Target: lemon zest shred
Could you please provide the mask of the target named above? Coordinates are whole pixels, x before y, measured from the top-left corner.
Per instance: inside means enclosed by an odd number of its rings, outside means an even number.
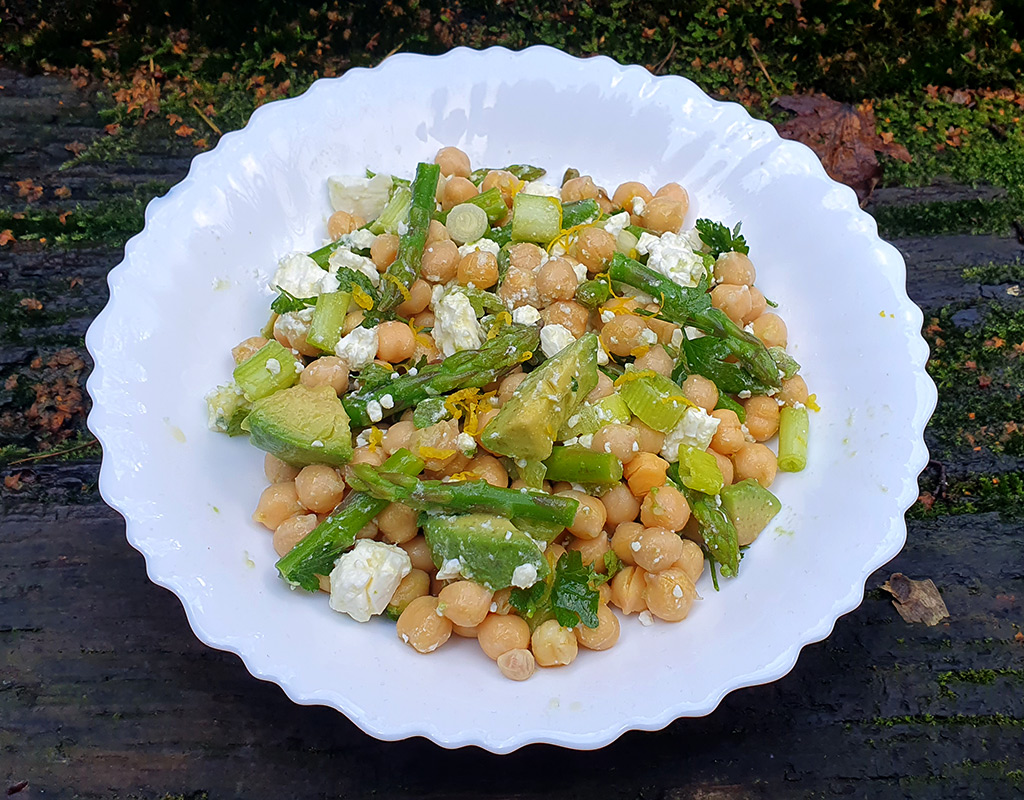
[[[375,426],[371,426],[368,441],[368,447],[371,453],[376,452],[376,449],[382,444],[384,432]]]
[[[371,310],[374,304],[371,296],[365,292],[362,288],[355,284],[352,284],[352,296],[357,305],[364,310]]]
[[[420,446],[418,449],[421,456],[425,459],[429,459],[444,460],[456,454],[455,449],[444,449],[427,446]]]
[[[492,340],[496,338],[502,328],[506,326],[511,325],[513,321],[511,315],[506,311],[502,311],[495,316],[494,320],[487,333],[487,340]]]
[[[466,481],[483,480],[480,476],[473,472],[469,471],[464,471],[452,475],[447,478],[446,482],[461,482]]]
[[[821,408],[816,401],[816,394],[810,394],[804,404],[805,406],[815,412],[820,412]]]
[[[614,386],[618,387],[626,383],[640,379],[652,377],[658,375],[654,370],[646,369],[648,370],[632,370],[628,372],[625,372],[614,381]]]
[[[397,278],[393,275],[385,273],[382,278],[395,286],[405,301],[411,300],[411,295],[409,289]]]
[[[565,240],[564,246],[567,252],[578,236],[580,232],[585,228],[594,226],[592,223],[582,223],[564,230],[550,242],[548,244],[545,249],[549,254],[556,244]]]
[[[412,318],[409,318],[408,323],[409,327],[413,334],[415,341],[425,347],[432,347],[433,343],[426,335],[421,333],[422,329],[416,326]]]

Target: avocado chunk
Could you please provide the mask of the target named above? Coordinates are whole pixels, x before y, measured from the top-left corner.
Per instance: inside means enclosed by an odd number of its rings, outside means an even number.
[[[487,514],[477,513],[458,516],[428,516],[424,525],[424,532],[434,563],[440,570],[439,574],[455,578],[455,573],[482,584],[493,591],[511,586],[526,588],[545,578],[549,572],[548,563],[536,542],[504,518]]]
[[[256,401],[250,414],[243,422],[241,428],[249,432],[252,444],[294,466],[303,466],[311,464],[343,465],[351,459],[353,450],[348,415],[334,390],[329,386],[310,388],[300,384],[280,391]]]
[[[519,386],[497,415],[485,428],[482,438],[484,446],[492,452],[519,460],[542,461],[550,456],[553,444],[559,431],[585,398],[597,386],[597,337],[591,333],[585,335],[534,370]]]
[[[233,383],[219,386],[206,396],[208,412],[208,427],[213,431],[225,433],[232,437],[243,433],[241,424],[251,410],[252,405],[245,397],[240,387]]]
[[[745,546],[751,544],[781,509],[781,503],[773,494],[752,479],[746,479],[738,483],[723,487],[720,494],[723,509],[736,529],[739,546]]]

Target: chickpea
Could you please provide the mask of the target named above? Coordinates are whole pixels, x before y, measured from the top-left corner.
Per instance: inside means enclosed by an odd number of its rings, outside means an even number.
[[[632,213],[633,201],[635,197],[640,197],[645,204],[652,200],[653,196],[649,189],[642,183],[633,181],[629,181],[619,185],[613,194],[611,199],[613,206],[617,209],[623,209]]]
[[[486,454],[481,454],[474,457],[466,467],[466,471],[470,472],[491,485],[500,488],[508,488],[508,473],[500,461],[492,455]]]
[[[499,409],[495,408],[483,412],[478,417],[478,433],[475,434],[474,437],[478,445],[486,450],[482,442],[482,437],[483,433],[486,429],[488,423],[498,415]]]
[[[329,385],[340,396],[348,390],[349,380],[349,370],[338,356],[322,356],[309,364],[300,374],[299,383],[309,388],[315,388],[325,385]]]
[[[484,586],[469,580],[458,580],[447,585],[440,592],[439,596],[441,613],[455,624],[464,627],[475,627],[484,621],[488,614],[492,599],[492,592]]]
[[[378,528],[375,521],[371,521],[361,528],[356,534],[356,539],[376,539],[378,534]]]
[[[644,354],[636,358],[634,365],[637,370],[652,370],[661,375],[670,376],[675,365],[673,360],[662,345],[654,345]]]
[[[574,202],[587,199],[596,199],[599,195],[600,191],[590,176],[581,176],[571,179],[562,185],[561,192],[561,198],[563,203]]]
[[[657,527],[666,528],[672,531],[681,531],[690,516],[690,508],[684,495],[677,489],[669,484],[651,490],[645,498],[641,506],[641,520],[645,526],[650,528]]]
[[[767,302],[762,292],[754,286],[750,286],[751,308],[750,312],[744,316],[743,321],[744,326],[750,324],[756,319],[765,313],[768,307]]]
[[[719,256],[714,266],[714,277],[717,282],[727,284],[752,286],[756,278],[756,271],[751,261],[747,255],[737,252],[727,252]]]
[[[511,207],[514,195],[522,186],[523,182],[510,172],[506,170],[491,170],[485,177],[481,183],[480,188],[481,193],[488,191],[493,188],[498,188],[499,191],[506,206]]]
[[[664,442],[665,434],[651,428],[644,423],[639,418],[635,418],[630,422],[630,426],[636,431],[639,450],[643,452],[656,454],[661,452]]]
[[[732,460],[727,456],[709,448],[707,452],[714,456],[716,462],[723,477],[723,484],[727,486],[733,484],[734,472],[734,468]]]
[[[754,334],[768,347],[776,346],[786,348],[788,340],[788,334],[787,327],[781,317],[771,312],[765,312],[751,323]]]
[[[346,335],[361,325],[365,317],[364,312],[360,309],[351,311],[347,314],[343,326],[342,334]]]
[[[777,402],[773,397],[753,396],[744,401],[744,406],[746,413],[746,427],[755,441],[762,442],[768,440],[778,432],[780,417],[780,410]]]
[[[426,310],[417,314],[413,318],[413,322],[417,328],[432,328],[435,323],[435,316],[433,312],[429,310]]]
[[[396,309],[398,314],[403,317],[408,318],[412,317],[421,312],[428,307],[431,297],[431,288],[430,284],[418,277],[409,288],[410,296],[408,300],[404,300]]]
[[[602,530],[595,538],[587,539],[572,537],[566,550],[580,552],[584,565],[592,565],[596,573],[603,574],[607,569],[603,559],[605,554],[611,549],[608,534]]]
[[[491,613],[479,624],[477,639],[481,648],[487,656],[494,660],[503,654],[512,650],[524,649],[530,645],[530,631],[527,622],[520,617],[510,614]]]
[[[399,544],[410,541],[418,534],[418,512],[403,503],[392,502],[379,513],[376,519],[383,541],[393,544]]]
[[[471,166],[469,156],[460,149],[453,146],[447,146],[440,148],[435,157],[434,162],[440,166],[441,174],[447,176],[456,176],[467,178],[471,175]]]
[[[478,635],[478,631],[476,626],[469,627],[457,625],[453,623],[453,633],[458,636],[465,638],[476,639]]]
[[[450,241],[450,237],[444,224],[437,220],[432,220],[429,224],[428,233],[426,239],[426,244],[429,244],[444,241]]]
[[[491,613],[502,615],[507,615],[513,612],[510,600],[512,589],[508,587],[495,592],[492,598],[491,609]]]
[[[255,522],[262,524],[272,531],[288,518],[296,515],[303,514],[306,510],[299,501],[294,481],[287,481],[273,484],[267,487],[262,493],[252,517]]]
[[[273,546],[277,554],[282,557],[292,550],[297,544],[317,526],[318,519],[316,514],[303,514],[288,518],[278,525],[273,534]]]
[[[458,247],[449,239],[426,244],[421,261],[421,274],[426,280],[436,283],[448,283],[456,277],[459,258]]]
[[[711,416],[720,420],[719,425],[711,441],[711,447],[718,453],[728,456],[738,451],[746,442],[738,417],[735,412],[729,409],[718,409],[711,412]]]
[[[606,492],[600,499],[606,510],[606,526],[609,530],[613,530],[621,523],[634,520],[639,513],[640,504],[633,495],[627,485],[623,483],[618,483]]]
[[[635,552],[640,548],[639,539],[644,530],[644,526],[631,520],[619,524],[615,529],[610,541],[610,547],[625,565],[635,565]]]
[[[274,338],[284,347],[295,351],[304,356],[320,355],[320,349],[308,343],[307,339],[312,312],[311,308],[297,312],[287,312],[278,316],[274,324]]]
[[[639,451],[639,447],[635,430],[628,425],[614,424],[603,425],[592,437],[590,449],[595,452],[612,454],[623,464],[629,463]]]
[[[781,391],[775,396],[790,406],[794,406],[798,403],[802,404],[806,404],[808,397],[808,390],[805,380],[799,375],[794,375],[793,377],[782,382]]]
[[[704,558],[703,553],[699,545],[695,542],[689,539],[682,539],[683,550],[681,555],[672,566],[672,568],[682,570],[693,583],[696,583],[703,571],[704,563]]]
[[[747,443],[732,456],[735,481],[741,481],[747,479],[755,479],[763,488],[769,488],[775,479],[777,471],[777,460],[775,455],[767,446],[757,443]]]
[[[659,527],[646,527],[635,540],[639,547],[632,545],[634,562],[639,567],[648,572],[657,572],[669,568],[680,556],[682,552],[682,539],[670,529]]]
[[[413,569],[421,570],[431,574],[436,571],[432,558],[431,551],[423,535],[418,535],[411,540],[398,544],[409,556]]]
[[[665,197],[688,204],[688,194],[684,188],[675,182],[671,182],[658,189],[655,193],[655,197]]]
[[[617,617],[607,605],[603,604],[598,607],[598,626],[594,628],[588,628],[582,624],[577,626],[574,630],[575,635],[579,644],[588,649],[596,651],[601,651],[609,649],[617,643],[620,633],[620,625]]]
[[[295,484],[298,500],[305,507],[316,513],[327,513],[333,510],[343,497],[345,489],[345,485],[336,471],[329,466],[321,464],[314,464],[302,468],[295,480]]]
[[[410,449],[413,445],[413,441],[416,434],[416,429],[413,421],[400,421],[393,424],[385,433],[383,437],[382,446],[387,455],[391,455],[401,449]]]
[[[751,304],[750,290],[746,284],[738,285],[722,283],[716,286],[711,291],[711,300],[712,306],[721,310],[735,323],[742,325],[744,316],[750,312]]]
[[[489,289],[497,283],[499,276],[498,263],[494,254],[484,251],[474,251],[461,258],[458,264],[456,278],[461,285],[474,287],[480,289]]]
[[[607,519],[607,512],[601,500],[578,491],[569,490],[557,492],[557,496],[564,497],[577,500],[579,505],[572,524],[567,528],[572,534],[582,539],[593,539],[601,534]]]
[[[348,465],[353,465],[361,463],[366,463],[376,467],[382,466],[384,460],[384,456],[380,449],[371,450],[368,446],[364,446],[355,448],[351,459]]]
[[[400,616],[412,601],[420,597],[428,596],[430,587],[430,576],[424,570],[413,568],[400,582],[388,605],[389,614],[396,613]]]
[[[518,681],[527,680],[535,672],[536,661],[532,652],[524,647],[508,651],[499,656],[496,662],[503,675],[507,678]]]
[[[370,257],[379,271],[384,271],[394,262],[397,256],[399,245],[399,237],[395,234],[387,233],[383,233],[378,235],[371,244],[370,251]]]
[[[637,316],[628,314],[618,314],[603,326],[600,335],[602,344],[609,353],[621,357],[629,355],[642,346],[651,344],[644,337],[644,332],[648,330],[644,320]]]
[[[638,613],[646,609],[644,571],[640,568],[635,566],[624,566],[611,580],[611,603],[619,608],[626,614]]]
[[[597,384],[593,390],[587,395],[586,401],[589,403],[594,403],[614,393],[614,383],[612,379],[602,371],[598,370],[598,379]]]
[[[645,575],[646,586],[645,599],[648,608],[657,618],[670,622],[677,622],[685,619],[697,594],[696,589],[687,574],[682,569],[670,568],[655,574]]]
[[[498,290],[498,296],[506,305],[514,309],[528,304],[537,308],[540,304],[535,276],[531,271],[523,269],[510,265],[505,277]]]
[[[350,233],[365,224],[365,220],[357,216],[341,210],[335,212],[329,217],[327,222],[328,236],[332,241],[336,240],[343,235]]]
[[[678,232],[682,226],[688,206],[687,202],[662,196],[652,199],[646,206],[640,216],[640,224],[644,227],[659,233],[670,232]]]
[[[663,345],[670,345],[676,332],[681,330],[680,326],[670,322],[653,317],[649,317],[645,319],[648,328],[654,333],[657,338],[657,342]],[[658,307],[656,303],[650,306]],[[647,310],[653,310],[649,306]]]
[[[698,374],[691,374],[682,382],[683,395],[691,402],[709,413],[713,411],[719,400],[719,393],[715,384],[710,380]]]
[[[508,251],[510,266],[536,274],[547,256],[545,251],[536,244],[528,243],[518,243],[511,246]]]
[[[637,497],[641,497],[647,494],[653,488],[663,486],[666,481],[666,475],[669,464],[662,458],[651,453],[639,452],[629,463],[624,466],[624,473],[631,492]]]
[[[556,620],[552,619],[541,624],[533,633],[531,639],[531,647],[538,666],[546,667],[569,665],[576,658],[578,651],[578,643],[572,629],[562,627]]]
[[[281,483],[290,481],[294,481],[295,477],[299,474],[300,469],[284,462],[271,454],[267,453],[264,460],[264,472],[267,480],[273,483]]]
[[[574,298],[578,282],[576,274],[571,265],[565,258],[554,258],[539,267],[536,277],[536,281],[539,299],[542,304],[546,305],[556,300],[570,300]]]
[[[240,364],[247,360],[268,343],[268,339],[262,336],[254,336],[246,339],[234,347],[231,351],[235,365]]]
[[[577,338],[585,334],[587,330],[589,319],[589,312],[587,308],[574,301],[567,301],[559,300],[553,302],[541,311],[541,315],[545,325],[556,324],[561,325],[568,330]]]
[[[438,613],[439,599],[428,595],[413,599],[401,614],[396,625],[396,631],[399,637],[418,652],[424,654],[432,652],[445,643],[450,637],[452,630],[452,623],[448,618]]]
[[[446,212],[478,195],[477,187],[467,178],[458,176],[448,178],[441,193],[442,209]]]
[[[377,358],[392,364],[411,358],[416,348],[416,340],[410,327],[406,324],[397,320],[380,322],[377,327],[378,337],[378,343]]]
[[[575,243],[570,248],[573,257],[585,265],[590,273],[597,273],[602,271],[606,262],[611,259],[615,252],[615,236],[601,228],[590,226],[581,230]]]

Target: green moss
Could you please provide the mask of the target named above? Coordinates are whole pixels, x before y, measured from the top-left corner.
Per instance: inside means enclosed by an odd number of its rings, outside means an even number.
[[[1024,719],[1000,713],[981,715],[959,714],[941,715],[924,714],[887,717],[876,717],[871,721],[874,725],[887,728],[902,726],[978,727],[993,726],[1001,728],[1024,728]]]
[[[985,285],[997,285],[1007,283],[1024,282],[1024,261],[1019,261],[1011,264],[998,264],[991,262],[987,265],[965,267],[962,272],[962,276],[965,281],[976,282]]]
[[[872,210],[882,236],[888,238],[907,236],[926,236],[959,233],[1007,235],[1012,231],[1013,224],[1020,216],[1020,209],[1017,202],[1010,200],[989,200],[974,199],[954,202],[937,202],[906,206],[882,206]]]
[[[1024,519],[1024,478],[1019,474],[1012,473],[996,475],[972,475],[966,478],[949,480],[943,493],[939,486],[937,476],[930,471],[920,477],[919,483],[922,492],[928,492],[933,498],[931,507],[927,507],[919,501],[908,510],[907,519],[926,519],[942,516],[996,512],[1006,521]]]
[[[1018,683],[1024,683],[1024,669],[1011,669],[1007,668],[991,669],[970,669],[949,671],[941,673],[937,679],[940,697],[955,698],[956,694],[950,688],[950,684],[965,684],[981,686],[986,686],[995,684],[998,678],[1008,678]]]

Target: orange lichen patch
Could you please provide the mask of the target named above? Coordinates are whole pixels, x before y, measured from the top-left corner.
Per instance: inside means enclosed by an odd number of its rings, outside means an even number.
[[[4,383],[5,388],[15,388],[19,383],[29,386],[34,394],[33,403],[25,410],[8,410],[0,414],[0,434],[29,436],[35,439],[40,449],[49,449],[74,435],[87,410],[81,383],[86,364],[76,351],[66,348],[55,353],[44,360],[42,356],[33,359],[27,371],[18,376],[10,375]]]

